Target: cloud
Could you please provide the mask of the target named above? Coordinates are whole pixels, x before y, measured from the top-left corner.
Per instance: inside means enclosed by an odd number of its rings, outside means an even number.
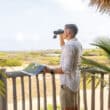
[[[86,8],[82,2],[81,0],[55,0],[55,2],[57,2],[64,10],[73,11],[85,11],[86,9]]]

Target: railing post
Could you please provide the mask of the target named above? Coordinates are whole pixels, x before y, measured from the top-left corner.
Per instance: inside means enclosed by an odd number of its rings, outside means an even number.
[[[83,71],[83,98],[84,106],[84,110],[88,110],[87,103],[87,96],[86,83],[86,75]]]
[[[92,88],[91,93],[92,91],[91,96],[91,110],[95,110],[95,73],[93,73],[91,77],[92,78],[91,87],[92,87],[91,90]]]
[[[43,85],[44,97],[44,110],[47,110],[47,102],[46,89],[46,82],[45,73],[43,71]]]
[[[104,110],[104,74],[102,72],[101,76],[101,80],[100,91],[100,110]]]
[[[52,74],[52,87],[53,99],[53,110],[57,110],[56,95],[56,87],[55,78],[55,74]]]
[[[7,89],[6,82],[6,78],[3,77],[5,73],[5,69],[0,69],[0,79],[3,83],[4,89],[4,94],[2,95],[0,95],[0,110],[7,110]]]

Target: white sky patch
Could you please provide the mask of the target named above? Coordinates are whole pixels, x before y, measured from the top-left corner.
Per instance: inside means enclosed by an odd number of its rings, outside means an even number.
[[[36,33],[26,33],[18,32],[16,36],[16,40],[19,42],[29,41],[34,42],[38,42],[40,39],[39,35]]]
[[[33,15],[33,13],[32,9],[26,9],[28,10],[24,10],[24,14],[28,15],[29,16]]]
[[[30,8],[28,8],[24,9],[24,14],[28,16],[33,16],[31,15],[35,14],[35,12],[36,8],[32,7]]]
[[[40,36],[36,33],[35,33],[32,38],[33,40],[38,41],[40,40]]]
[[[22,32],[18,32],[16,36],[16,40],[19,42],[22,42],[24,39],[23,33]]]
[[[86,9],[86,8],[82,2],[84,1],[78,0],[55,0],[55,2],[57,2],[64,10],[73,11],[85,11]]]

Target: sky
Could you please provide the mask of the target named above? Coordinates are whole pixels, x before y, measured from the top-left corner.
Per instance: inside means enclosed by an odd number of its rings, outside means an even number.
[[[77,37],[82,44],[84,49],[92,48],[91,43],[98,37],[103,36],[110,37],[110,16],[106,14],[99,13],[96,9],[95,7],[90,7],[88,4],[88,0],[15,0],[0,0],[0,51],[27,51],[27,50],[31,51],[35,50],[56,49],[60,49],[58,38],[57,39],[53,39],[53,31],[54,31],[58,29],[63,29],[65,24],[72,23],[77,25],[79,29],[79,34],[78,32]]]

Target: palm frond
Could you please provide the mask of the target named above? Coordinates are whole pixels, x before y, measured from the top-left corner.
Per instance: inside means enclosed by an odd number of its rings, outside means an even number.
[[[95,46],[96,46],[105,51],[105,52],[108,56],[110,59],[110,38],[105,38],[101,37],[99,38],[93,43],[91,44]]]
[[[110,0],[90,0],[90,5],[92,6],[96,6],[96,8],[100,11],[98,12],[106,13],[110,14]]]
[[[3,70],[0,70],[0,96],[4,96],[6,91],[5,90],[5,85],[3,81],[4,78],[6,78],[6,75]]]
[[[107,72],[110,72],[110,67],[106,66],[107,65],[102,64],[90,59],[82,57],[82,63],[85,64],[89,65],[100,68],[101,69]]]

